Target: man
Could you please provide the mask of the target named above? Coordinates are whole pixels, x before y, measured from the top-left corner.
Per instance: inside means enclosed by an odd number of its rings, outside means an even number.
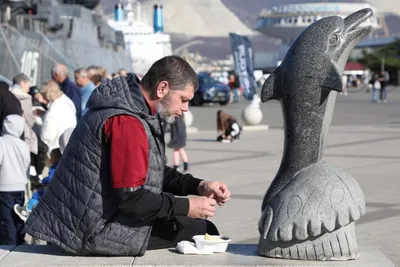
[[[91,80],[89,79],[87,70],[83,68],[78,68],[80,69],[75,70],[75,81],[77,85],[81,88],[81,96],[82,100],[81,105],[82,117],[87,111],[86,105],[91,93],[95,90],[95,86]]]
[[[114,79],[98,87],[92,94],[87,105],[89,110],[76,127],[66,148],[48,189],[28,219],[26,226],[29,234],[59,246],[70,253],[80,255],[96,254],[142,256],[149,249],[156,249],[176,246],[177,242],[190,239],[197,234],[218,234],[216,227],[210,222],[204,219],[214,216],[216,204],[222,205],[230,199],[230,192],[225,184],[218,182],[207,182],[196,178],[188,174],[184,175],[166,166],[164,135],[160,117],[170,122],[188,110],[188,104],[198,87],[197,75],[186,61],[176,56],[168,56],[155,62],[140,82],[134,74]],[[199,197],[188,198],[174,197],[176,196],[199,195]]]
[[[9,115],[13,115],[13,114],[22,116],[22,109],[20,101],[16,98],[14,94],[10,92],[9,87],[9,86],[6,82],[2,81],[0,81],[0,134],[2,131],[3,121],[5,117]]]
[[[29,169],[29,176],[31,185],[31,189],[42,186],[40,180],[42,177],[42,173],[46,164],[47,156],[46,154],[48,149],[47,145],[38,137],[34,130],[35,124],[35,118],[34,113],[32,107],[33,102],[32,97],[29,93],[31,89],[31,82],[28,76],[22,73],[17,75],[13,79],[13,85],[10,90],[18,99],[20,101],[23,112],[22,116],[25,122],[24,125],[24,139],[28,146],[30,150],[31,154],[31,165]]]
[[[121,68],[121,69],[118,70],[118,75],[121,76],[127,76],[128,72],[126,69]]]
[[[380,87],[381,87],[379,99],[378,103],[379,102],[387,103],[387,86],[390,79],[389,73],[386,71],[381,71],[380,76],[379,74],[379,79],[378,79],[381,85]]]
[[[88,66],[86,70],[87,70],[89,80],[90,78],[91,80],[94,75],[98,75],[100,74],[99,69],[100,68],[94,65],[89,65],[91,66]]]
[[[79,120],[81,116],[81,103],[82,105],[81,95],[78,86],[71,81],[67,75],[68,71],[67,67],[65,65],[57,63],[57,64],[53,66],[51,74],[54,81],[57,82],[64,94],[70,98],[74,104],[76,109],[77,122]]]
[[[30,79],[25,74],[21,73],[13,77],[13,85],[10,90],[18,99],[20,101],[23,112],[22,116],[23,116],[25,122],[24,127],[24,133],[23,131],[25,141],[28,145],[31,153],[34,154],[33,156],[38,154],[38,140],[36,134],[33,130],[34,123],[35,123],[34,119],[34,115],[32,107],[32,98],[30,94],[29,94],[31,83]]]

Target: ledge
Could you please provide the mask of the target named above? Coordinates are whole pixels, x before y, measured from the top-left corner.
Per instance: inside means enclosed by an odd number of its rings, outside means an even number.
[[[110,267],[135,266],[197,266],[267,266],[330,266],[357,267],[361,266],[370,267],[395,267],[395,265],[376,249],[368,247],[362,249],[361,255],[359,259],[354,261],[338,262],[318,262],[274,259],[261,257],[256,254],[256,245],[248,245],[230,244],[227,252],[213,255],[185,255],[179,254],[172,250],[164,250],[148,251],[144,257],[107,257],[91,256],[87,257],[73,256],[69,255],[57,247],[44,245],[0,246],[0,266],[15,267],[42,266],[40,267],[57,266],[106,266]]]
[[[259,125],[245,125],[242,127],[243,131],[248,131],[246,132],[253,131],[265,131],[269,129],[269,127],[270,126],[261,124]]]

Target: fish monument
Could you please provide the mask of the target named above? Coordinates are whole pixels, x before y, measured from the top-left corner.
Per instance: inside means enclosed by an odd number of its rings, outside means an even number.
[[[354,13],[343,19],[338,16],[327,17],[317,21],[304,30],[291,45],[282,63],[269,77],[264,83],[261,94],[262,103],[272,99],[281,101],[284,116],[285,130],[284,151],[280,167],[263,200],[261,217],[258,224],[260,234],[258,253],[262,256],[287,259],[330,261],[355,259],[360,257],[355,232],[355,221],[365,214],[365,197],[357,181],[343,170],[322,160],[325,140],[332,118],[337,93],[343,91],[342,75],[350,53],[357,43],[370,33],[372,27],[367,25],[367,21],[373,14],[372,10],[367,8]]]

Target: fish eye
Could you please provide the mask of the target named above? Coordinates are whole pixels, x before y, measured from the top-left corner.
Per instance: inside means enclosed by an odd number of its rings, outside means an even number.
[[[340,39],[339,35],[337,34],[333,34],[329,41],[330,46],[331,45],[334,45],[338,43]]]

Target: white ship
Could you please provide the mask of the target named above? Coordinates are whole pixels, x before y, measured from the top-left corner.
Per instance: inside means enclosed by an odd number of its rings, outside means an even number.
[[[126,50],[130,52],[133,62],[131,71],[135,72],[139,76],[144,75],[153,63],[164,56],[172,55],[172,51],[170,39],[170,35],[165,33],[163,29],[163,21],[162,6],[156,5],[154,7],[154,25],[153,27],[143,21],[141,17],[141,3],[137,0],[127,0],[124,8],[121,2],[115,8],[115,20],[108,20],[108,24],[117,31],[121,31],[124,37],[125,46]]]

